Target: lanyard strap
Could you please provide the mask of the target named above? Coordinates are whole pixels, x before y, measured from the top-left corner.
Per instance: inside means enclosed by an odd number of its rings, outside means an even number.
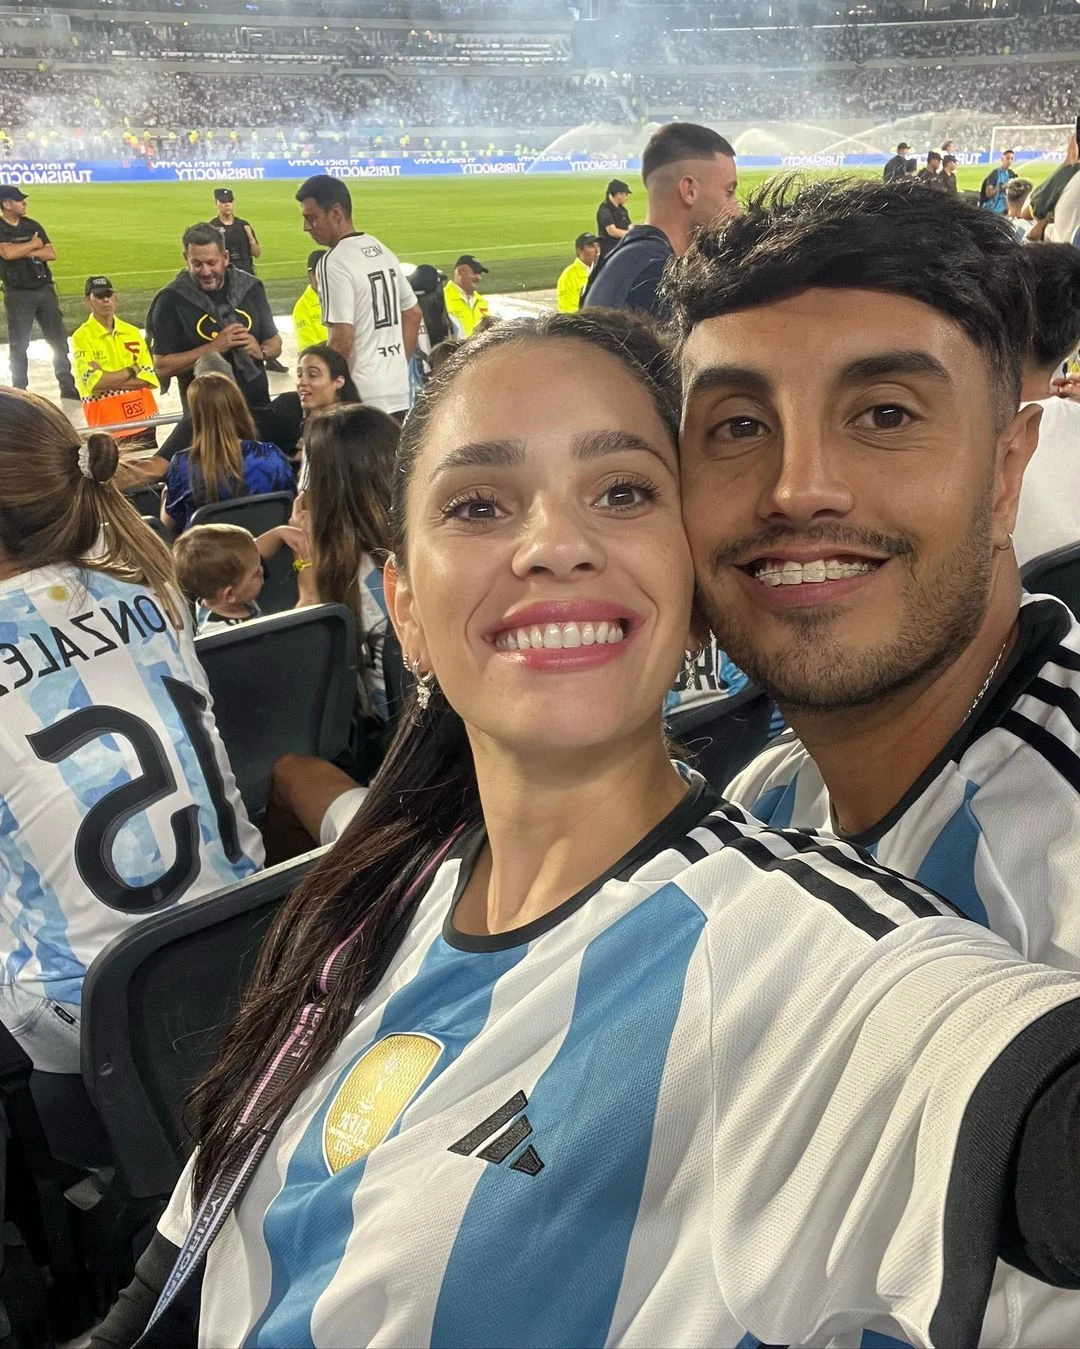
[[[137,1349],[177,1297],[205,1255],[249,1183],[287,1111],[283,1110],[254,1135],[245,1151],[239,1149],[214,1178],[200,1206],[146,1326],[133,1348]],[[261,1100],[295,1077],[304,1063],[314,1033],[323,1015],[324,1003],[340,979],[350,948],[368,924],[366,916],[329,956],[320,971],[317,983],[318,1000],[305,1003],[293,1028],[269,1064],[247,1102],[236,1127],[247,1124]],[[463,825],[439,848],[410,885],[395,910],[394,923],[400,919],[462,831]]]

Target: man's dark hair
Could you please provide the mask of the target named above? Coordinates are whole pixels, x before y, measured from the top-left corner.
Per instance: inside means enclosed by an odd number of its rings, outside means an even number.
[[[942,158],[941,154],[935,151],[930,151],[927,155],[927,161],[928,165],[932,161],[937,161],[941,162]]]
[[[943,158],[943,166],[949,164],[957,164],[957,157],[951,154],[946,154]]]
[[[930,193],[917,182],[882,184],[867,180],[807,180],[791,174],[764,186],[751,199],[743,216],[701,231],[667,279],[666,290],[680,336],[685,339],[697,324],[720,315],[774,303],[814,288],[872,290],[916,300],[950,317],[984,353],[1002,398],[1002,414],[1011,416],[1019,397],[1022,365],[1030,339],[1030,282],[1020,262],[1021,246],[1004,216],[973,209],[959,197]]]
[[[695,124],[682,122],[674,122],[661,127],[650,139],[642,155],[642,179],[647,184],[649,178],[656,170],[669,164],[689,159],[709,159],[719,155],[735,156],[735,150],[727,139],[709,128]]]
[[[206,223],[199,223],[186,228],[182,238],[182,249],[185,255],[190,246],[199,246],[216,245],[222,252],[226,251],[223,234],[221,230],[214,226]]]
[[[1063,361],[1080,346],[1080,249],[1068,243],[1040,243],[1022,247],[1021,258],[1029,273],[1032,298],[1033,320],[1030,354],[1032,362],[1041,370]]]
[[[325,211],[338,204],[347,217],[351,219],[352,211],[351,195],[344,181],[325,174],[318,174],[310,177],[302,183],[295,195],[295,201],[302,202],[307,199],[313,199],[320,209]]]

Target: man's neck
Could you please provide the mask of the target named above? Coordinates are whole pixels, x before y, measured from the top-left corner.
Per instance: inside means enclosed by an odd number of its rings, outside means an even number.
[[[6,212],[0,212],[0,217],[2,217],[4,223],[10,226],[16,226],[21,220],[25,219],[25,216],[19,215],[10,215]]]
[[[1018,576],[991,608],[975,638],[956,660],[913,685],[869,706],[819,714],[794,711],[784,713],[820,771],[830,797],[834,827],[848,834],[860,834],[878,824],[896,805],[961,728],[977,702],[982,700],[990,671],[1006,660],[1016,639],[1020,587]]]
[[[110,315],[104,318],[97,318],[97,320],[104,330],[111,334],[114,330],[115,324],[115,315]]]
[[[666,236],[676,256],[681,257],[690,246],[690,233],[681,215],[673,211],[666,211],[660,207],[655,208],[650,204],[644,223],[658,230]]]
[[[1022,402],[1044,401],[1051,397],[1050,382],[1053,377],[1058,371],[1060,363],[1056,362],[1052,366],[1045,368],[1038,368],[1026,365],[1023,370],[1020,398]]]

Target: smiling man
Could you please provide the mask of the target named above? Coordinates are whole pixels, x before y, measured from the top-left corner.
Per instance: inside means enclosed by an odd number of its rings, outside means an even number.
[[[1019,249],[1004,220],[937,193],[867,183],[778,189],[721,230],[699,236],[672,281],[685,384],[681,455],[684,509],[704,614],[730,657],[771,692],[792,729],[734,780],[726,794],[772,825],[831,829],[942,893],[969,917],[992,927],[1031,959],[1080,970],[1080,626],[1059,601],[1023,595],[1011,538],[1023,472],[1037,442],[1040,411],[1018,406],[1030,311]],[[1002,1266],[984,1328],[984,1343],[1067,1343],[1080,1321],[1080,1297],[1057,1294]]]

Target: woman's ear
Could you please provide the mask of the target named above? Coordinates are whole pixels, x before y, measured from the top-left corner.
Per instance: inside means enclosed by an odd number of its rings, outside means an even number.
[[[419,660],[421,669],[429,668],[428,655],[422,627],[406,577],[398,568],[396,558],[391,554],[384,565],[383,576],[383,588],[389,617],[399,641],[405,665],[411,667],[414,660]]]

